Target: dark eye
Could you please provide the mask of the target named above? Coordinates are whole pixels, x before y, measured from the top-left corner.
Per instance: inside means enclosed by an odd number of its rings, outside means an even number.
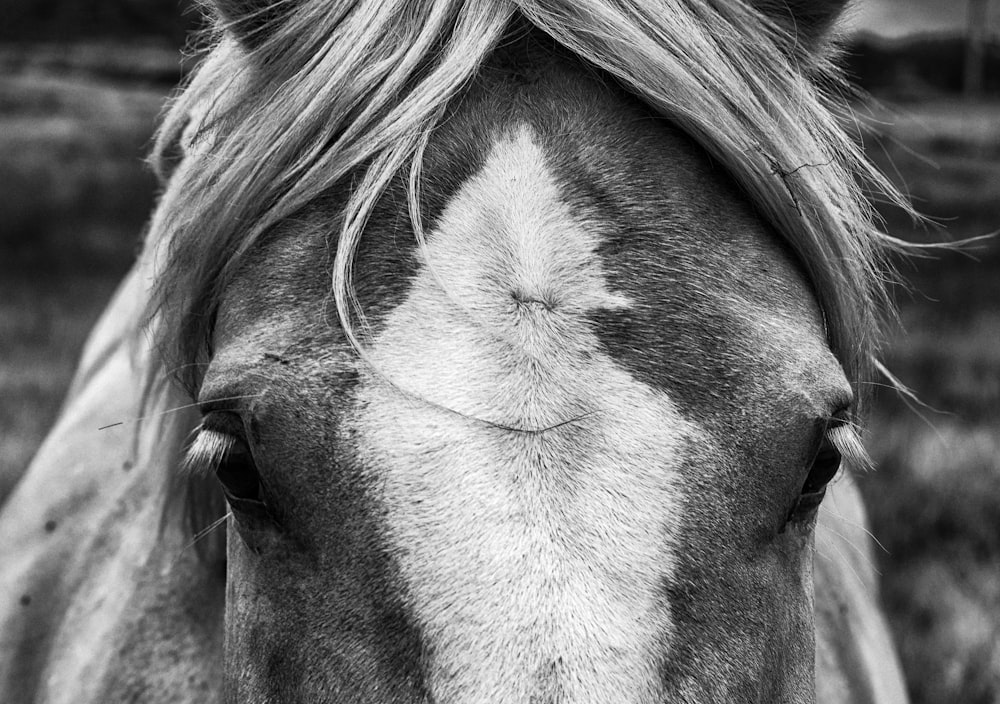
[[[235,517],[248,528],[279,527],[279,523],[274,505],[270,500],[253,456],[245,441],[229,434],[226,438],[227,447],[216,465],[215,474],[221,486],[225,497]]]
[[[841,465],[842,456],[840,452],[830,439],[828,431],[826,432],[814,457],[807,476],[801,488],[799,497],[788,518],[789,522],[804,521],[812,517],[824,498],[827,485],[836,475]]]
[[[186,473],[209,481],[213,474],[230,510],[229,514],[235,519],[237,531],[247,546],[256,551],[262,544],[263,537],[282,527],[274,496],[258,467],[254,452],[247,439],[247,429],[242,418],[234,413],[209,409],[205,412],[201,425],[188,450],[184,461]],[[202,493],[219,498],[210,487],[202,486]]]
[[[264,494],[260,476],[251,453],[244,442],[238,439],[233,441],[231,446],[227,449],[216,470],[216,477],[222,485],[226,498],[232,503],[251,503],[264,504]]]
[[[841,465],[841,454],[828,437],[824,437],[820,447],[814,459],[809,473],[801,491],[802,496],[823,492],[827,484],[833,479]]]

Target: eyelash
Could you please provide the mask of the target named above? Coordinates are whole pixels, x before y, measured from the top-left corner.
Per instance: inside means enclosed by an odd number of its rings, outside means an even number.
[[[863,443],[858,427],[853,422],[834,418],[829,424],[825,437],[840,453],[844,460],[853,467],[862,470],[870,470],[874,464]]]
[[[188,449],[182,464],[182,471],[186,473],[207,476],[213,475],[225,458],[235,445],[237,441],[232,435],[206,428],[202,425],[197,429],[195,438],[191,445]]]

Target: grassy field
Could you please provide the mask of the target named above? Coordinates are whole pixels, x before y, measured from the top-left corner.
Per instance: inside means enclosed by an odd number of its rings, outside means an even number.
[[[86,334],[131,261],[153,202],[155,180],[142,161],[170,84],[150,85],[144,80],[122,80],[120,70],[113,80],[101,77],[100,53],[93,50],[62,57],[52,50],[24,59],[7,50],[0,56],[0,138],[0,270],[0,497],[4,496],[26,466],[56,414]],[[160,63],[162,73],[179,75],[174,55],[147,54],[134,63]]]
[[[994,704],[1000,701],[1000,241],[993,240],[964,254],[945,252],[898,263],[910,286],[897,288],[901,327],[890,338],[885,361],[895,374],[916,392],[924,406],[907,407],[895,393],[881,390],[868,441],[878,470],[861,479],[874,531],[886,549],[879,552],[884,601],[897,638],[914,703]],[[900,217],[886,213],[890,232],[911,240],[971,237],[1000,229],[1000,103],[940,101],[894,106],[891,124],[882,124],[883,139],[870,141],[870,154],[909,191],[918,208],[946,227],[946,231],[916,229]],[[877,119],[884,123],[891,115],[883,110]]]
[[[968,257],[950,252],[899,264],[913,290],[898,289],[902,329],[891,334],[885,362],[929,407],[908,408],[893,392],[879,393],[868,442],[879,469],[861,478],[875,533],[887,550],[878,552],[885,601],[900,648],[915,703],[1000,703],[1000,303],[1000,244],[991,241]],[[26,63],[0,77],[0,259],[0,498],[25,466],[54,419],[83,339],[129,262],[153,200],[154,182],[140,161],[168,86],[147,84],[116,74],[115,81],[50,60]],[[883,134],[876,140],[869,131],[865,145],[888,172],[898,173],[921,210],[944,222],[955,239],[1000,229],[1000,104],[937,101],[880,110],[868,123]],[[926,240],[940,237],[887,212],[889,231],[909,239]]]

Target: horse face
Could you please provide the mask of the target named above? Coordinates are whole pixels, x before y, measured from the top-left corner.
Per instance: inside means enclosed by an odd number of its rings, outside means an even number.
[[[226,449],[217,471],[230,503],[225,669],[235,701],[522,702],[803,702],[813,700],[812,532],[818,500],[837,463],[824,433],[851,402],[849,386],[827,344],[820,311],[796,262],[731,182],[689,140],[614,88],[558,61],[536,80],[474,86],[433,140],[425,159],[426,248],[412,244],[402,188],[392,187],[376,210],[357,254],[355,287],[370,324],[360,356],[349,345],[333,313],[328,268],[338,195],[277,228],[244,264],[218,312],[213,359],[198,397],[205,417],[201,440]],[[547,103],[505,93],[543,90]]]

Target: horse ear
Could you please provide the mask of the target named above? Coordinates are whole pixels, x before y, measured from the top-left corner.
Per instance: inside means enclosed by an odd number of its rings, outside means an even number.
[[[284,13],[292,2],[276,2],[272,0],[213,0],[212,4],[216,16],[225,28],[230,33],[245,47],[249,49],[257,48],[268,36],[269,28],[277,26],[281,21]]]
[[[814,49],[821,45],[835,22],[851,0],[749,0],[750,4],[778,25],[784,28],[809,49]]]

